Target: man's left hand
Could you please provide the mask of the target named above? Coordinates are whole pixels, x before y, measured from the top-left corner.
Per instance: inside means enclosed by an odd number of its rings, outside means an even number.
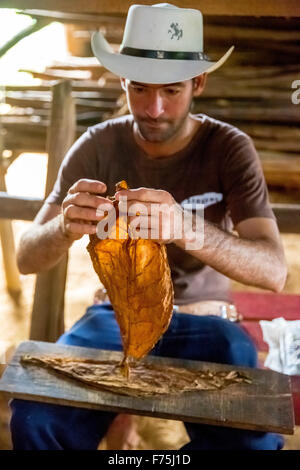
[[[123,190],[117,192],[115,197],[119,202],[119,210],[122,215],[127,214],[131,238],[138,238],[149,239],[164,244],[170,243],[180,236],[179,232],[183,216],[183,208],[178,204],[170,193],[164,190],[156,189],[151,189],[142,187],[137,189]]]

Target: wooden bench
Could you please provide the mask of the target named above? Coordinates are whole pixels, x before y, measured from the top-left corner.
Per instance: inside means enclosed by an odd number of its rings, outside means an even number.
[[[300,295],[266,293],[246,292],[233,292],[232,295],[233,300],[238,310],[243,316],[242,326],[254,341],[262,359],[267,355],[268,349],[268,345],[264,342],[261,328],[259,322],[261,320],[271,321],[275,318],[282,317],[289,321],[300,320]],[[300,426],[300,375],[295,376],[291,376],[291,380],[295,418],[295,423]],[[263,361],[261,361],[261,367],[263,367]]]

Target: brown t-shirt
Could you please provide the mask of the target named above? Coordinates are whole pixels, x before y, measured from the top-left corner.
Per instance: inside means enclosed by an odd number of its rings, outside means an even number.
[[[133,117],[129,115],[120,118],[109,120],[89,128],[74,144],[68,152],[61,166],[56,183],[46,202],[61,204],[70,186],[80,178],[96,179],[105,182],[107,186],[107,195],[113,195],[115,191],[115,184],[121,180],[126,180],[130,188],[145,187],[167,190],[178,203],[195,201],[205,204],[204,218],[229,232],[235,225],[245,219],[253,217],[267,217],[275,219],[269,203],[267,190],[258,155],[250,138],[238,128],[203,114],[195,116],[201,123],[198,131],[186,147],[172,156],[161,158],[150,158],[136,143],[133,136]],[[229,300],[229,279],[173,244],[168,244],[167,249],[175,293],[175,303],[180,305],[207,299]]]

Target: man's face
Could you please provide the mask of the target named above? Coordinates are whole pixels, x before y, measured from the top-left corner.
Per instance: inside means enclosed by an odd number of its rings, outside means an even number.
[[[129,109],[132,114],[137,125],[140,133],[144,139],[150,142],[165,142],[177,135],[187,119],[191,106],[193,95],[193,81],[189,80],[173,84],[161,85],[157,85],[134,82],[134,81],[127,80],[124,81]]]

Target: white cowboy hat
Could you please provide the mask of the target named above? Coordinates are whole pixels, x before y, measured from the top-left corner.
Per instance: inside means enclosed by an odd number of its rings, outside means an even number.
[[[137,82],[155,84],[174,83],[190,79],[205,72],[209,73],[217,69],[227,60],[234,48],[233,46],[216,62],[212,61],[203,51],[203,23],[202,14],[199,10],[180,8],[170,4],[164,3],[150,6],[138,5],[133,5],[129,8],[122,42],[119,53],[115,53],[109,44],[100,32],[93,33],[91,42],[93,53],[104,67],[117,75]]]

